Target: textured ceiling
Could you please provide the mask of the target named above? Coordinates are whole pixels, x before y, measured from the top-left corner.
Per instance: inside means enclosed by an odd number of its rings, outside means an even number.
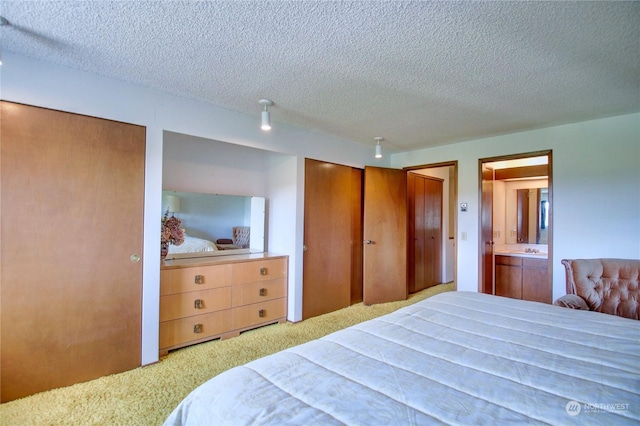
[[[260,112],[259,98],[271,98],[276,104],[271,108],[273,124],[288,123],[373,146],[375,136],[383,136],[387,151],[402,151],[559,124],[640,111],[640,2],[446,2],[398,1],[1,1],[0,12],[10,23],[1,28],[3,50],[115,78],[255,115],[257,125]]]

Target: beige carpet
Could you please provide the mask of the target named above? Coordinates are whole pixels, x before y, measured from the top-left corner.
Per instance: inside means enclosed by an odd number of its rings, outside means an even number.
[[[156,364],[59,389],[52,390],[0,405],[0,425],[160,425],[180,401],[192,390],[203,382],[227,369],[270,354],[320,337],[340,329],[393,311],[439,293],[454,290],[454,283],[433,287],[413,295],[406,301],[367,306],[359,304],[297,323],[277,324],[246,332],[235,338],[223,341],[213,341],[181,349],[173,352]]]

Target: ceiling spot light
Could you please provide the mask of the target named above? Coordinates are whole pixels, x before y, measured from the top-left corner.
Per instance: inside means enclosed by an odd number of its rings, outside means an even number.
[[[381,137],[375,137],[374,139],[377,143],[376,142],[375,153],[375,158],[382,158],[382,154],[380,142],[385,139]]]
[[[267,131],[271,130],[270,118],[270,114],[268,110],[268,106],[272,106],[275,104],[270,100],[266,99],[262,99],[258,101],[260,102],[259,103],[264,106],[261,117],[261,129],[265,131]]]

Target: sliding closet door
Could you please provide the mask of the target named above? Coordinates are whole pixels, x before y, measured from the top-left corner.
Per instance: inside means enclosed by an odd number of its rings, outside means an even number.
[[[342,165],[306,159],[305,164],[305,198],[303,280],[303,319],[305,319],[349,306],[354,298],[358,299],[358,286],[361,290],[361,235],[358,231],[361,217],[361,171]],[[359,245],[354,251],[354,243]],[[354,236],[359,240],[354,242]]]
[[[131,369],[141,365],[141,317],[143,214],[145,131],[143,127],[12,103],[1,102],[0,168],[2,201],[0,208],[1,324],[1,401],[7,401],[56,387],[64,386]]]

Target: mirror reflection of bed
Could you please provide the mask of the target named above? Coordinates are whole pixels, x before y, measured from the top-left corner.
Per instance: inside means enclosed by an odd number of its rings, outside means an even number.
[[[168,212],[181,220],[184,233],[184,242],[179,245],[169,245],[166,260],[185,258],[216,256],[260,252],[264,252],[265,206],[265,199],[261,197],[197,193],[164,190],[162,194],[162,213]]]

